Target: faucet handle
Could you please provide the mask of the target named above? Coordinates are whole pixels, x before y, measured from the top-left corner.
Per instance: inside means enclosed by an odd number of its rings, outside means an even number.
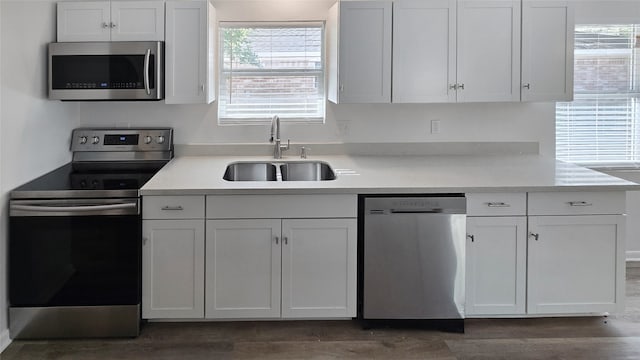
[[[308,150],[310,150],[311,149],[303,146],[300,149],[300,158],[305,159],[306,159],[308,154]]]
[[[286,147],[285,145],[282,145],[280,146],[282,150],[289,150],[290,148],[290,139],[287,139],[287,143]]]

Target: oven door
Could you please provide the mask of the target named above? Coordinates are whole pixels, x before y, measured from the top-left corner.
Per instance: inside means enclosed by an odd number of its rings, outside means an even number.
[[[89,306],[98,305],[131,305],[140,303],[141,239],[140,203],[138,198],[122,199],[15,200],[10,200],[9,255],[9,294],[11,307]]]

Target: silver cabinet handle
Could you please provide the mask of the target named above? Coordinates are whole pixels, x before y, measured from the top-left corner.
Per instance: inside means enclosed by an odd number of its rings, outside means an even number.
[[[486,203],[488,207],[510,207],[510,204],[502,202],[490,202]]]
[[[572,201],[568,202],[568,204],[573,207],[584,206],[591,206],[594,204],[584,201]]]
[[[522,87],[528,89],[530,89],[530,84],[528,83],[525,84],[524,83]]]
[[[534,240],[538,241],[539,239],[539,235],[540,234],[531,232],[530,231],[529,236],[534,238]]]
[[[102,23],[102,28],[108,28],[111,26],[105,22]]]
[[[117,27],[116,26],[116,25],[113,21],[112,23],[111,21],[110,26],[112,29]]]
[[[458,88],[464,90],[465,88],[465,86],[463,82],[462,84],[458,84]]]
[[[175,211],[175,210],[179,211],[184,210],[182,206],[167,206],[169,205],[161,207],[161,210],[166,211]]]
[[[149,77],[149,65],[151,49],[147,49],[145,54],[144,63],[144,70],[143,68],[144,74],[144,85],[147,95],[151,95],[150,87],[149,82],[150,84]]]
[[[470,242],[474,242],[475,240],[475,239],[474,235],[470,234],[467,234],[467,238],[468,238],[472,241]]]
[[[200,87],[200,88],[203,94],[205,91],[205,84],[201,84]]]
[[[340,92],[344,92],[344,85],[342,84],[340,84],[339,89]]]
[[[288,243],[288,237],[283,237],[283,242],[286,246]]]
[[[450,84],[449,87],[449,89],[453,90],[457,90],[458,86],[457,84]]]
[[[275,240],[276,245],[279,244],[279,237],[277,236],[276,235]]]

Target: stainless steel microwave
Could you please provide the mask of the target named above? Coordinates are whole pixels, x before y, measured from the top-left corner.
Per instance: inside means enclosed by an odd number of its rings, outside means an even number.
[[[65,100],[159,100],[164,98],[164,42],[92,42],[50,43],[48,49],[48,93],[50,99]]]

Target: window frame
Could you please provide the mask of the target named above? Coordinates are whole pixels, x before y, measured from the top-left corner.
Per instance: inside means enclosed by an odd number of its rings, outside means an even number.
[[[253,21],[249,22],[227,21],[220,21],[218,24],[218,72],[217,88],[219,93],[217,104],[217,122],[219,126],[250,125],[262,125],[271,123],[271,117],[227,117],[221,116],[220,105],[222,101],[223,91],[223,83],[226,79],[224,65],[225,61],[224,56],[224,46],[223,29],[230,28],[285,28],[314,27],[314,25],[320,28],[321,33],[320,60],[321,68],[318,70],[314,69],[304,70],[299,69],[283,70],[270,69],[268,70],[250,69],[232,72],[243,75],[250,74],[259,74],[280,76],[313,75],[318,79],[318,83],[321,93],[321,116],[299,117],[287,117],[286,115],[275,113],[272,115],[278,115],[281,121],[291,124],[324,124],[326,119],[327,79],[326,38],[326,22],[323,20],[310,20],[308,21]]]

